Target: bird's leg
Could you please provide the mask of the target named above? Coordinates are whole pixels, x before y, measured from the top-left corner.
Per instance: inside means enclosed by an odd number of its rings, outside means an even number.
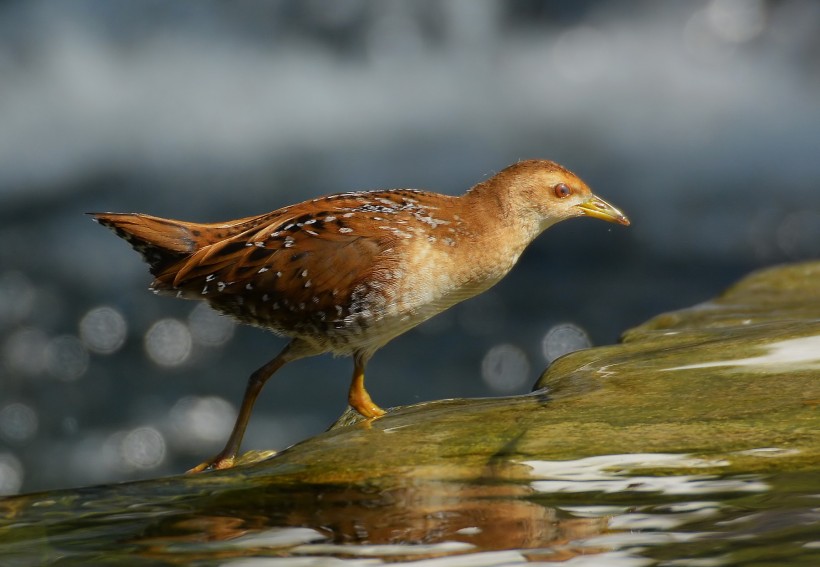
[[[290,343],[273,359],[252,373],[248,381],[242,403],[230,437],[222,451],[212,458],[187,471],[189,473],[196,473],[211,469],[225,469],[233,466],[252,412],[255,401],[267,380],[282,366],[294,358],[289,356],[290,347],[294,343]]]
[[[350,406],[363,416],[370,419],[377,418],[383,416],[386,412],[373,402],[364,385],[364,372],[368,357],[361,351],[357,351],[354,355],[354,370],[348,398]]]

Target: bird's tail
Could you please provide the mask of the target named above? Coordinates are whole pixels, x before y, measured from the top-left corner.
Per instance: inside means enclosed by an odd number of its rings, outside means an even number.
[[[250,217],[223,224],[201,224],[162,218],[138,213],[89,213],[95,221],[112,230],[119,236],[127,241],[144,259],[149,264],[151,273],[156,277],[167,267],[204,247],[238,234],[252,227],[257,217]]]

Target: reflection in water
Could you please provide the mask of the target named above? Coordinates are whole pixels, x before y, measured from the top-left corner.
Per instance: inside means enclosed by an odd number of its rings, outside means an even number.
[[[624,513],[612,518],[609,525],[614,530],[634,531],[643,530],[669,530],[676,529],[686,524],[719,515],[721,507],[720,503],[712,501],[695,501],[666,507],[668,514],[658,514],[663,508],[657,506],[653,513]]]
[[[94,561],[103,557],[108,561],[214,565],[371,565],[409,561],[417,567],[496,566],[531,563],[580,567],[653,565],[667,557],[702,557],[719,565],[753,537],[759,549],[776,549],[782,558],[810,556],[809,547],[790,545],[816,535],[816,499],[789,494],[795,483],[808,482],[808,476],[769,477],[766,484],[747,476],[691,475],[692,468],[721,466],[721,461],[709,461],[681,454],[604,455],[570,461],[533,460],[522,463],[492,457],[475,478],[454,482],[419,477],[417,470],[344,482],[315,484],[263,474],[243,477],[216,474],[89,489],[82,493],[51,493],[17,497],[0,502],[0,556],[26,558]],[[805,512],[788,514],[765,507],[775,494],[785,498],[783,505]],[[578,490],[551,490],[550,479],[578,485]],[[448,477],[446,466],[431,477]],[[709,498],[702,498],[704,486],[713,491]],[[684,475],[669,474],[679,467]]]
[[[725,497],[730,494],[751,494],[769,490],[769,485],[750,477],[720,478],[714,475],[668,474],[669,469],[715,468],[727,464],[682,454],[643,454],[598,456],[570,461],[528,461],[519,464],[503,460],[487,465],[481,478],[463,482],[415,479],[412,472],[397,483],[396,478],[385,481],[371,480],[362,484],[272,486],[218,494],[197,514],[173,516],[127,542],[142,556],[158,558],[170,553],[191,561],[217,552],[224,561],[261,553],[296,558],[320,558],[349,561],[356,557],[392,561],[440,558],[430,565],[503,565],[513,563],[562,561],[564,565],[650,565],[638,549],[674,543],[685,544],[711,537],[711,529],[686,531],[686,526],[714,522],[726,517]],[[636,492],[663,495],[663,499],[623,506],[623,495]],[[566,500],[565,494],[595,492],[595,498]],[[634,474],[642,469],[665,469],[662,475]],[[713,492],[721,499],[687,498]],[[527,482],[504,480],[523,477],[533,479]]]
[[[414,558],[456,555],[467,552],[542,549],[601,534],[608,524],[605,517],[560,517],[555,509],[532,502],[527,497],[534,492],[527,484],[484,482],[473,483],[427,481],[409,482],[407,486],[303,486],[289,490],[279,487],[266,491],[259,487],[252,507],[227,493],[211,515],[198,515],[170,521],[156,531],[171,536],[141,537],[132,541],[147,554],[185,551],[194,554],[227,550],[286,551],[295,556],[340,556]],[[243,515],[229,515],[224,511],[244,509]],[[516,553],[519,561],[523,561],[523,555]]]

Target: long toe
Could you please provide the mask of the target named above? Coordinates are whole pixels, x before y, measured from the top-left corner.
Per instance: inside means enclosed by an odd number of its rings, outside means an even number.
[[[218,455],[212,459],[204,461],[186,472],[186,474],[193,474],[203,472],[209,470],[220,470],[232,468],[236,459],[235,456],[224,456]]]
[[[370,402],[369,404],[364,404],[355,406],[354,409],[364,417],[369,419],[373,419],[381,417],[385,415],[386,411],[374,403]]]

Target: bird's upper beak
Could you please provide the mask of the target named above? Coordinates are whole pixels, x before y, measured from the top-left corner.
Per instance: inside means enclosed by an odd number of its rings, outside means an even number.
[[[576,206],[581,210],[583,215],[589,216],[610,222],[621,224],[625,226],[629,226],[631,221],[619,210],[610,204],[596,196],[592,196],[590,199]]]

